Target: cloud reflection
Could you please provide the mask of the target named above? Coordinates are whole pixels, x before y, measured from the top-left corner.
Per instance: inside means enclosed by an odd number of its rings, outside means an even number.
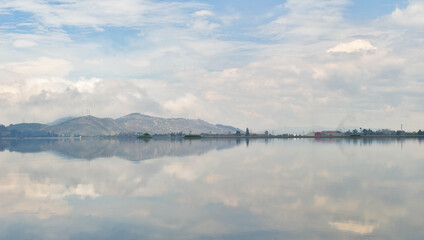
[[[410,230],[415,237],[423,233],[414,228],[422,223],[421,217],[424,211],[420,199],[420,187],[424,181],[422,172],[424,168],[421,142],[412,139],[404,141],[402,149],[396,142],[381,144],[377,142],[366,145],[344,142],[323,144],[304,139],[299,141],[283,140],[251,140],[248,148],[242,144],[216,151],[212,150],[200,155],[195,152],[179,156],[162,156],[151,161],[131,162],[118,157],[100,157],[92,161],[70,160],[52,152],[25,153],[4,151],[0,153],[0,218],[7,220],[8,227],[24,221],[41,233],[58,221],[62,223],[45,239],[55,239],[64,234],[70,239],[111,239],[124,228],[126,233],[121,235],[121,239],[147,238],[200,239],[208,238],[229,239],[264,239],[268,238],[305,239],[315,235],[317,239],[335,239],[348,238],[346,234],[369,235],[380,237],[389,236],[403,240]],[[197,147],[217,143],[200,141],[192,144]],[[130,149],[140,146],[129,142],[121,144]],[[5,235],[5,230],[0,230],[0,237]],[[25,221],[16,217],[25,215]],[[106,232],[98,233],[108,225]],[[231,141],[221,140],[231,146]],[[72,226],[73,232],[65,231]]]
[[[119,138],[109,139],[92,139],[87,139],[32,139],[24,140],[20,139],[6,140],[0,140],[0,151],[8,150],[13,152],[32,153],[47,151],[53,151],[62,154],[67,157],[72,158],[78,158],[91,160],[98,158],[112,157],[114,156],[133,161],[138,161],[145,160],[167,156],[176,156],[199,155],[212,150],[217,150],[231,148],[240,144],[240,142],[233,139],[220,140],[214,139],[191,140],[177,139],[164,139],[144,140]]]

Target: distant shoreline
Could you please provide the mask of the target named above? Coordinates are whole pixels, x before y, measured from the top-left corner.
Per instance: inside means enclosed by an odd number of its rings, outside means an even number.
[[[348,138],[352,139],[365,138],[424,138],[424,135],[395,135],[397,136],[391,135],[375,135],[355,136],[280,136],[276,135],[278,136],[202,136],[202,138],[265,138],[263,139],[270,138]]]
[[[263,136],[264,135],[255,136],[202,136],[199,138],[194,139],[181,137],[171,136],[154,136],[154,135],[150,138],[144,140],[155,139],[183,139],[187,140],[208,139],[298,139],[302,138],[319,139],[330,139],[345,138],[350,139],[373,138],[424,138],[424,135],[375,135],[353,136],[285,136],[277,135]],[[137,139],[137,136],[85,136],[80,137],[0,137],[0,140],[19,140],[42,139],[58,139],[56,140],[65,139],[125,139],[131,138],[132,139]]]

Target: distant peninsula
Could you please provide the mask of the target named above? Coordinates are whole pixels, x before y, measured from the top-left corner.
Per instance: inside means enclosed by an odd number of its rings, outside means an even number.
[[[231,134],[242,131],[234,127],[217,124],[215,125],[199,119],[169,118],[163,118],[150,116],[138,113],[133,113],[116,119],[108,118],[98,118],[90,115],[73,118],[69,117],[57,120],[51,124],[29,123],[10,124],[9,126],[0,125],[0,137],[77,137],[82,136],[86,137],[103,136],[120,136],[139,135],[147,133],[152,134],[185,134],[192,133],[199,134],[203,133],[210,134]]]

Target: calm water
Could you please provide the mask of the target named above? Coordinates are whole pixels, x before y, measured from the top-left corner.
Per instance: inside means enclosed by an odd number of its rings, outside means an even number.
[[[0,239],[226,239],[424,239],[424,141],[419,139],[339,139],[317,140],[310,139],[240,140],[197,140],[189,141],[153,140],[149,141],[99,140],[84,140],[30,140],[12,141],[0,140]]]

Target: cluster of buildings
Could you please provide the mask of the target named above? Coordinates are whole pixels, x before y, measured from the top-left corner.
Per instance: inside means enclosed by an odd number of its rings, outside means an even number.
[[[320,132],[311,132],[306,135],[307,136],[321,137],[334,136],[343,136],[343,133],[339,131],[322,131]]]

